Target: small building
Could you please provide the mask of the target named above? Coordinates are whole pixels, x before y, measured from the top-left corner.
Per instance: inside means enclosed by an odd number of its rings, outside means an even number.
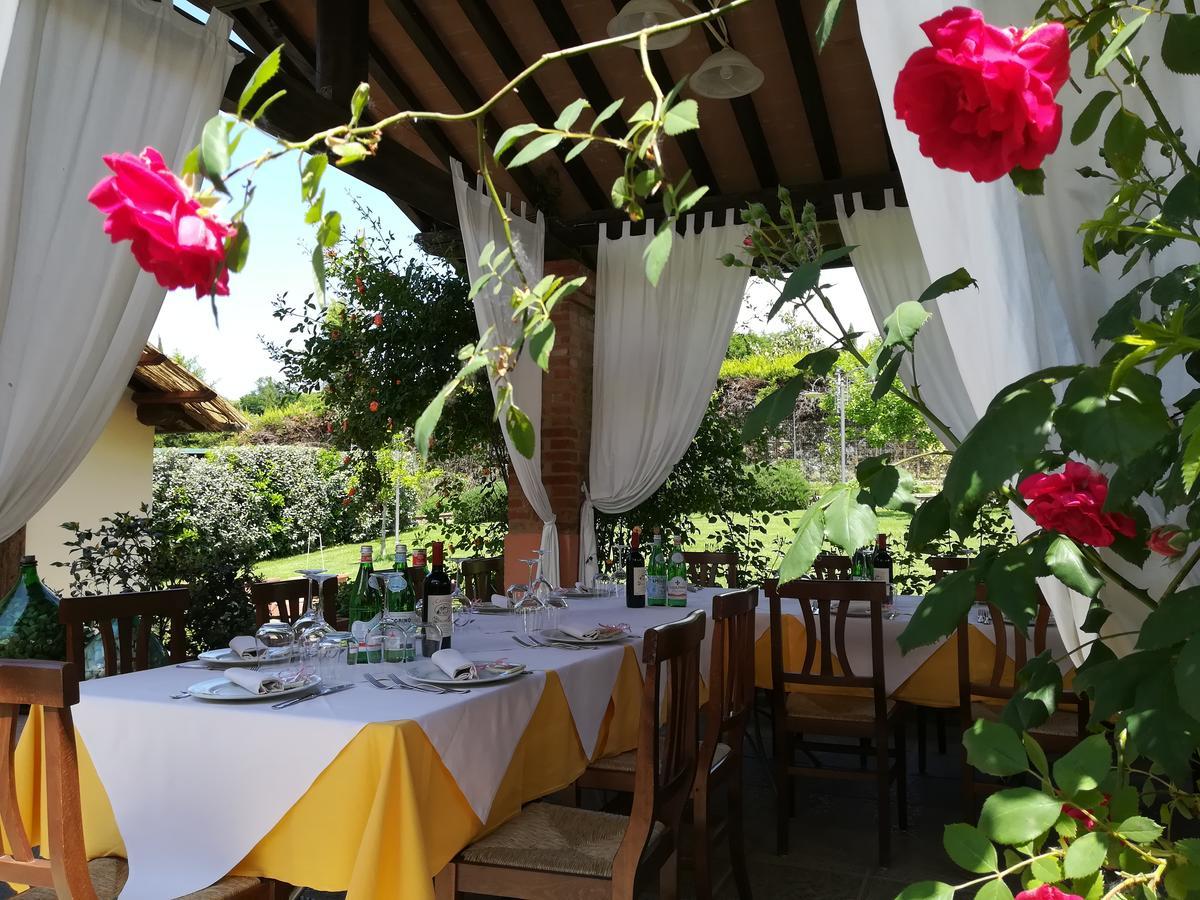
[[[146,345],[125,392],[102,433],[78,468],[26,526],[25,552],[37,556],[39,575],[57,591],[69,584],[67,571],[52,564],[57,561],[67,562],[69,556],[63,541],[70,535],[60,526],[69,521],[88,526],[98,524],[100,519],[115,512],[134,511],[152,501],[153,456],[156,433],[230,432],[243,430],[249,425],[234,405],[158,349]]]

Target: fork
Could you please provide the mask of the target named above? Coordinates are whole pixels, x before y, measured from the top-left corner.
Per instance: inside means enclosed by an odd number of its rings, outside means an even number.
[[[513,640],[521,646],[530,649],[564,649],[577,650],[584,649],[573,645],[565,644],[560,646],[554,647],[546,643],[542,643],[531,637],[522,638],[514,635]]]
[[[598,649],[598,647],[590,645],[584,645],[550,639],[533,637],[528,638],[534,642],[536,646],[541,646],[546,648],[575,650],[584,651]]]
[[[390,690],[395,689],[390,685],[386,684],[371,673],[364,673],[364,678],[375,687],[382,690]]]
[[[181,699],[185,699],[191,696],[190,691],[183,691],[170,695],[170,699],[175,700]]]
[[[402,680],[397,674],[390,673],[389,678],[399,686],[406,689],[443,694],[456,693],[469,693],[471,689],[463,688],[453,688],[434,684],[423,685],[411,684]]]

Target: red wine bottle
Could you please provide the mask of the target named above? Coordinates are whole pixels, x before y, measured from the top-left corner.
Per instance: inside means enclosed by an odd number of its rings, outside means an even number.
[[[882,533],[877,536],[876,548],[872,558],[873,572],[873,580],[885,584],[885,603],[891,603],[893,595],[893,577],[894,571],[893,558],[887,548],[887,535]]]
[[[631,534],[631,544],[626,557],[626,603],[628,608],[643,608],[646,604],[646,568],[645,559],[640,550],[640,527],[634,527]]]
[[[452,598],[453,588],[449,577],[445,570],[442,541],[434,541],[432,545],[432,569],[424,581],[424,597],[423,620],[440,628],[442,632],[441,648],[450,647],[453,622]],[[426,647],[426,656],[431,655],[430,649]]]

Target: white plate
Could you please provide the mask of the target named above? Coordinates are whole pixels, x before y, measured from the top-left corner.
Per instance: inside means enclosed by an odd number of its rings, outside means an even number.
[[[235,666],[242,667],[259,665],[257,659],[248,660],[241,657],[229,648],[223,648],[201,652],[198,656],[198,659],[210,665],[217,666]]]
[[[470,612],[473,612],[488,615],[499,615],[511,612],[510,608],[491,603],[482,603],[470,608]]]
[[[199,699],[223,701],[273,700],[296,694],[310,689],[320,684],[320,677],[312,674],[303,681],[279,691],[262,694],[255,694],[223,677],[215,678],[194,684],[187,689],[190,695]]]
[[[592,590],[571,588],[573,589],[565,589],[561,591],[561,595],[569,599],[574,599],[591,598],[598,595]]]
[[[485,668],[477,679],[457,680],[447,675],[431,661],[423,660],[415,663],[401,674],[407,675],[416,681],[438,685],[460,687],[503,682],[523,675],[526,670],[524,665],[515,664],[500,672],[488,672]],[[482,661],[472,660],[476,662],[492,662],[493,660]]]
[[[539,634],[546,639],[555,642],[578,644],[596,644],[611,643],[623,640],[631,636],[628,632],[619,632],[592,639],[582,639],[570,635],[560,629],[554,628],[550,629],[543,629]]]

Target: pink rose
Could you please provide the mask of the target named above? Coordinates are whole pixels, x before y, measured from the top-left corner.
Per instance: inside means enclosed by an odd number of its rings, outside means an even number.
[[[1028,476],[1019,483],[1018,490],[1029,503],[1027,511],[1037,524],[1047,530],[1059,532],[1086,544],[1099,547],[1111,546],[1115,539],[1115,533],[1130,537],[1136,536],[1136,522],[1126,514],[1102,512],[1107,495],[1108,481],[1103,474],[1082,463],[1068,461],[1062,473],[1040,473]]]
[[[1026,890],[1016,895],[1015,900],[1084,900],[1078,895],[1065,893],[1055,886],[1048,884],[1044,884],[1033,890]]]
[[[919,49],[911,56],[897,78],[894,94],[895,113],[919,139],[920,151],[940,167],[971,174],[976,181],[987,182],[1001,178],[1016,167],[1035,171],[1057,146],[1062,133],[1062,107],[1053,99],[1069,77],[1069,42],[1065,27],[1054,22],[1026,30],[996,27],[986,23],[980,10],[956,7],[921,25],[932,46]]]
[[[1164,525],[1152,530],[1147,541],[1147,546],[1152,552],[1167,557],[1177,557],[1182,554],[1188,543],[1187,538],[1179,528],[1169,525]]]
[[[1080,809],[1070,804],[1063,804],[1061,808],[1061,812],[1086,827],[1089,831],[1094,830],[1094,823],[1092,819]]]
[[[211,293],[228,296],[228,273],[224,264],[225,242],[236,233],[236,228],[220,219],[196,199],[189,188],[167,166],[158,150],[147,147],[140,156],[127,153],[104,156],[104,161],[114,174],[101,180],[89,193],[88,200],[107,216],[103,229],[114,243],[130,239],[132,252],[141,268],[154,275],[159,284],[168,289],[194,288],[198,297]]]

